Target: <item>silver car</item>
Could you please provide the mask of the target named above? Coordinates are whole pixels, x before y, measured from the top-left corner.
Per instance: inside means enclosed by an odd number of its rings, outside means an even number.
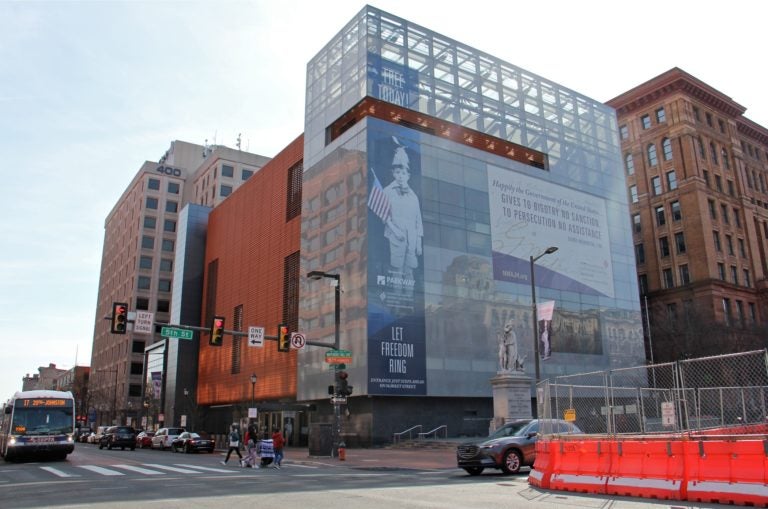
[[[184,428],[176,427],[168,427],[166,428],[160,428],[151,439],[151,448],[154,449],[158,448],[162,450],[170,449],[172,443],[179,435],[185,431]]]
[[[522,466],[533,466],[535,459],[535,446],[542,422],[546,424],[546,432],[556,434],[568,434],[583,433],[580,429],[572,423],[561,420],[551,420],[541,421],[534,419],[524,419],[510,422],[502,426],[489,436],[475,441],[463,443],[457,447],[457,461],[458,467],[463,469],[471,475],[480,475],[485,468],[501,469],[505,474],[517,474]]]

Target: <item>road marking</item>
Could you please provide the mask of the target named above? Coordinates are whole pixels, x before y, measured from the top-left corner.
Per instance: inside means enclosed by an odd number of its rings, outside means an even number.
[[[202,473],[197,470],[193,470],[158,464],[143,464],[146,466],[163,470],[166,470],[179,473],[192,474],[197,474]],[[199,467],[193,467],[196,468],[201,468]]]
[[[80,477],[79,475],[73,474],[69,474],[58,469],[53,467],[46,466],[42,466],[41,469],[49,472],[59,477],[67,478],[70,477]]]
[[[208,467],[195,465],[183,464],[176,464],[177,466],[182,467],[192,468],[207,471],[217,472],[232,473],[236,471],[228,469]],[[167,468],[172,468],[171,466]],[[199,473],[198,471],[194,473]],[[156,466],[160,467],[159,465]],[[181,469],[178,470],[181,471]]]
[[[148,475],[165,475],[165,472],[161,472],[154,470],[147,469],[132,465],[110,465],[115,468],[119,468],[131,471]]]
[[[316,465],[308,465],[296,463],[290,463],[290,467],[292,468],[296,467],[301,468],[313,469],[317,469],[320,467]]]
[[[102,475],[109,476],[121,476],[125,475],[124,473],[96,466],[90,465],[78,465],[77,467],[97,473]]]

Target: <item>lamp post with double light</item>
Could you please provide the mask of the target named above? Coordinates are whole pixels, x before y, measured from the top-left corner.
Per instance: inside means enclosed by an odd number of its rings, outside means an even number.
[[[334,320],[335,329],[334,340],[334,349],[339,351],[340,345],[340,297],[341,293],[340,280],[340,274],[336,273],[330,273],[315,270],[308,273],[307,278],[314,280],[319,280],[325,278],[333,280],[335,284],[335,297]],[[339,387],[336,381],[337,376],[334,376],[334,396],[332,400],[334,408],[334,419],[333,438],[332,455],[338,457],[340,444],[343,448],[340,439],[342,431],[341,426],[340,396],[338,392]],[[338,363],[335,370],[340,369]]]
[[[530,256],[530,275],[531,285],[532,305],[533,327],[534,348],[535,366],[535,382],[537,386],[540,379],[540,364],[539,343],[538,322],[536,298],[535,287],[535,262],[539,259],[546,255],[551,254],[557,251],[559,247],[551,246],[542,253],[537,256]]]
[[[258,378],[256,374],[254,373],[250,375],[250,381],[252,386],[251,397],[251,402],[249,410],[248,420],[250,425],[250,408],[254,408],[255,402],[255,386]]]

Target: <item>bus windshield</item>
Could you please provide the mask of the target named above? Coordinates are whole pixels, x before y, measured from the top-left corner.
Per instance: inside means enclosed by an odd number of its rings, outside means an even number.
[[[13,414],[13,421],[11,424],[11,433],[19,435],[42,435],[71,433],[73,425],[73,409],[70,405],[69,407],[49,408],[16,408]]]

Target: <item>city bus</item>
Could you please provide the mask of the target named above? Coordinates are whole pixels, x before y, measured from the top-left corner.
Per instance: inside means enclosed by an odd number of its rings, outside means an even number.
[[[0,453],[7,461],[30,456],[54,459],[63,459],[74,450],[75,407],[72,393],[52,390],[18,391],[4,406],[0,419]]]

